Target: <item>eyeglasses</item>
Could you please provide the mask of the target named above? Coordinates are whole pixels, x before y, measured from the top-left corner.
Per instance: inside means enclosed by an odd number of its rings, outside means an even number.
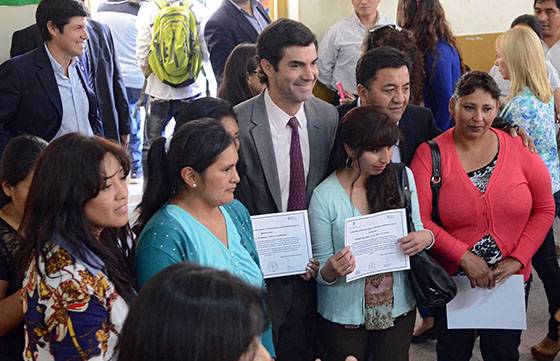
[[[380,24],[372,27],[372,28],[368,30],[370,32],[368,33],[373,33],[383,29],[390,29],[398,31],[401,31],[401,29],[399,26],[392,24]]]

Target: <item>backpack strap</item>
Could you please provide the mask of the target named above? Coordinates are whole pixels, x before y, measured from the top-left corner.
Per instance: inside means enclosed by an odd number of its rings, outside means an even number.
[[[154,0],[159,9],[162,9],[168,6],[169,6],[169,2],[166,0]]]
[[[432,193],[432,219],[436,224],[441,225],[438,206],[439,200],[439,191],[441,187],[442,182],[441,171],[441,156],[439,147],[437,143],[432,140],[428,140],[427,142],[430,147],[431,151],[432,163],[432,177],[430,178],[430,182]]]

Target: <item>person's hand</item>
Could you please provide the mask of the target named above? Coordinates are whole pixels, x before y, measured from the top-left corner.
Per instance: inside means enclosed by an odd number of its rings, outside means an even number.
[[[524,145],[529,149],[531,153],[536,153],[537,151],[533,140],[528,134],[525,130],[524,128],[518,127],[511,127],[509,131],[510,135],[513,137],[520,136]]]
[[[120,137],[120,143],[122,147],[125,151],[128,149],[129,140],[130,136],[129,134],[120,134],[119,139]]]
[[[312,279],[315,279],[319,268],[319,263],[318,261],[314,259],[310,259],[306,267],[306,271],[305,273],[300,275],[300,276],[303,280],[308,281]]]
[[[499,283],[503,281],[513,274],[517,273],[522,267],[522,263],[512,257],[508,257],[497,263],[493,270],[495,278],[495,283]]]
[[[356,97],[351,93],[345,90],[344,91],[344,100],[340,99],[339,100],[340,105],[346,105],[350,104],[355,101]]]
[[[398,240],[402,249],[407,255],[412,256],[417,254],[423,250],[431,244],[432,240],[432,235],[429,231],[423,230],[421,231],[409,232],[406,236]]]
[[[473,288],[476,287],[493,288],[495,285],[495,277],[494,272],[490,269],[486,263],[482,258],[475,255],[469,251],[466,251],[462,257],[460,261],[460,265],[467,275],[470,281]]]
[[[352,272],[355,268],[356,264],[355,259],[349,247],[347,246],[329,258],[320,271],[322,276],[324,280],[328,282],[332,282],[338,277],[344,276]]]

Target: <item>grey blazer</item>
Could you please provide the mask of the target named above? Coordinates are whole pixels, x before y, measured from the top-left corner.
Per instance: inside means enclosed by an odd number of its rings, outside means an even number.
[[[252,215],[280,212],[282,208],[280,186],[270,129],[263,93],[238,105],[234,108],[238,117],[240,132],[240,146],[238,167],[241,179],[236,191],[236,196],[249,210]],[[312,96],[303,106],[306,114],[310,148],[310,157],[309,172],[307,178],[307,195],[309,200],[314,189],[326,176],[330,151],[333,144],[338,122],[338,113],[335,107]]]

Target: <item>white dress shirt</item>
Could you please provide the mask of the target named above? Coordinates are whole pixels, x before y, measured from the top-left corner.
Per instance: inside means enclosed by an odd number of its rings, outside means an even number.
[[[544,50],[546,60],[550,61],[558,73],[560,74],[560,40],[553,45],[553,46],[549,48],[546,44],[547,43],[542,42]]]
[[[326,86],[333,90],[336,90],[336,82],[341,82],[345,90],[357,95],[356,88],[356,75],[355,77],[356,66],[361,53],[360,47],[364,38],[369,29],[361,23],[356,13],[354,11],[351,16],[340,21],[331,26],[324,35],[319,47],[318,54],[319,81]],[[379,12],[375,26],[390,24],[394,24],[393,20],[387,17],[383,16]]]
[[[290,149],[291,145],[292,129],[288,124],[289,120],[293,118],[277,106],[266,89],[264,97],[266,110],[269,122],[276,163],[280,186],[282,207],[283,212],[287,211],[288,200],[289,196],[290,170]],[[309,172],[310,153],[309,146],[309,139],[307,127],[307,119],[302,102],[300,110],[293,116],[297,118],[299,125],[299,136],[304,166],[304,172],[306,180]]]

